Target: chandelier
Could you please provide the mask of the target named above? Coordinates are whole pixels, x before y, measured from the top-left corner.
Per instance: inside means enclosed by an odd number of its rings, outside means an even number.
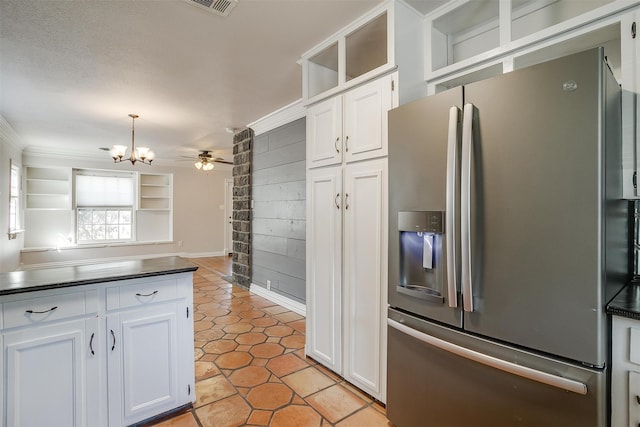
[[[139,117],[138,115],[134,114],[127,115],[132,118],[131,148],[131,152],[129,157],[126,157],[127,147],[123,145],[113,145],[110,150],[110,152],[115,164],[124,161],[129,161],[133,164],[139,161],[139,162],[150,165],[155,156],[155,153],[147,147],[141,147],[135,148],[134,138],[135,126],[135,119]]]

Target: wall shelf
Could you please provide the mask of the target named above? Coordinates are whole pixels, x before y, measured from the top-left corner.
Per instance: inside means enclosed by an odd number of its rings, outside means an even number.
[[[70,170],[63,168],[53,168],[27,167],[25,177],[26,200],[25,209],[67,210],[71,208],[71,179]]]

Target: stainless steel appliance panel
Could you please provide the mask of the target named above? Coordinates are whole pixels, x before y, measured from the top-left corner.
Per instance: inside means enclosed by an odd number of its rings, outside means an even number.
[[[605,203],[625,203],[620,200],[605,200],[605,160],[616,166],[611,174],[620,174],[621,157],[606,159],[604,145],[606,123],[603,109],[604,79],[602,50],[592,50],[514,72],[498,77],[465,86],[465,102],[473,104],[473,138],[471,154],[470,250],[473,312],[465,313],[464,328],[482,335],[597,366],[604,366],[606,359],[606,327],[604,285],[607,279],[604,265]],[[626,228],[623,218],[610,222],[608,233],[624,233]],[[608,94],[615,99],[610,105],[619,108],[619,91]],[[619,141],[608,141],[614,148]]]
[[[389,175],[389,304],[458,327],[462,327],[462,316],[460,307],[450,308],[450,295],[445,294],[442,299],[432,302],[395,291],[400,279],[400,234],[398,225],[398,211],[446,211],[447,161],[447,144],[450,107],[454,106],[461,107],[463,96],[462,88],[455,88],[444,92],[406,104],[389,112],[389,151],[388,155]],[[443,253],[448,249],[443,243]]]
[[[574,427],[593,427],[607,425],[606,396],[606,372],[561,362],[490,342],[404,314],[390,309],[388,318],[397,325],[405,325],[417,333],[418,338],[405,333],[395,327],[388,327],[388,370],[394,374],[388,377],[387,416],[394,425],[405,427],[464,427],[468,426],[481,427],[514,426],[530,427],[551,426]],[[523,368],[525,373],[551,383],[526,378],[454,353],[459,349],[488,356],[490,361],[504,362],[506,367]],[[453,344],[450,351],[422,341],[425,336]]]

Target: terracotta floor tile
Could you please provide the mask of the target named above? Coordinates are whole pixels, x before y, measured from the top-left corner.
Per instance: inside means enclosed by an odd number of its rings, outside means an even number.
[[[323,374],[314,367],[310,367],[284,377],[281,379],[297,393],[303,397],[308,396],[316,392],[329,387],[335,384],[335,381]]]
[[[198,360],[201,361],[207,362],[211,362],[215,361],[218,357],[219,355],[217,354],[205,353],[204,352]]]
[[[213,377],[196,382],[196,393],[197,399],[193,406],[198,407],[214,402],[232,395],[236,393],[236,391],[231,383],[222,375]]]
[[[224,332],[229,333],[240,334],[251,331],[253,327],[250,323],[235,323],[233,324],[227,325],[223,327]]]
[[[262,318],[252,319],[251,322],[254,326],[259,327],[266,327],[276,325],[278,322],[278,320],[271,317],[264,317]]]
[[[306,399],[321,415],[333,424],[365,406],[365,402],[357,397],[340,385],[335,385],[310,396]]]
[[[241,319],[239,316],[235,315],[225,315],[227,316],[223,316],[217,317],[215,319],[215,323],[221,325],[227,325],[236,323]]]
[[[275,357],[283,353],[285,349],[281,345],[273,343],[264,343],[253,346],[250,352],[254,357],[263,358],[270,358]]]
[[[194,331],[196,332],[205,330],[210,329],[213,325],[210,321],[206,320],[202,320],[200,321],[194,322]]]
[[[244,425],[250,414],[251,409],[241,396],[236,395],[208,405],[199,408],[195,411],[198,418],[203,426],[212,427],[234,427]]]
[[[370,427],[387,427],[393,425],[381,413],[370,407],[368,407],[350,416],[336,425],[336,427],[361,427],[365,426]]]
[[[285,312],[287,313],[283,313],[272,316],[284,323],[286,323],[296,321],[303,319],[303,316],[293,312]]]
[[[248,366],[235,371],[229,376],[229,380],[236,386],[250,387],[254,387],[267,381],[270,375],[269,371],[263,367],[257,366]]]
[[[278,305],[270,307],[268,307],[263,309],[264,311],[265,312],[271,315],[279,314],[285,312],[290,311],[286,308]]]
[[[239,345],[235,341],[231,340],[217,340],[211,342],[203,347],[202,349],[207,353],[220,354],[232,351]]]
[[[285,376],[309,366],[307,362],[292,354],[286,354],[270,359],[266,366],[271,372],[280,377]]]
[[[290,335],[293,333],[294,329],[288,326],[284,325],[277,325],[279,326],[274,326],[266,328],[265,330],[265,334],[269,336],[276,337],[285,337]]]
[[[220,355],[216,360],[215,363],[218,367],[225,369],[235,369],[243,367],[249,365],[253,358],[249,353],[239,351],[235,351]]]
[[[280,337],[269,337],[267,340],[267,342],[272,343],[279,343],[281,339]]]
[[[197,381],[214,376],[219,374],[220,372],[216,365],[212,362],[198,361],[195,364],[195,377]]]
[[[219,339],[223,337],[224,336],[224,332],[218,329],[209,329],[201,331],[195,333],[195,339],[199,341],[201,340],[204,341],[214,341]]]
[[[297,334],[288,336],[282,338],[280,342],[284,347],[294,349],[300,349],[304,348],[305,344],[305,336],[300,334]]]
[[[301,319],[296,321],[287,323],[287,325],[293,328],[299,332],[303,334],[306,332],[306,321],[305,319]]]
[[[270,423],[270,427],[320,427],[322,419],[318,413],[308,406],[291,405],[275,412]],[[364,427],[364,425],[358,427]]]
[[[248,419],[246,423],[250,425],[263,426],[268,426],[271,417],[273,412],[264,410],[253,410]]]
[[[154,425],[157,427],[199,427],[191,412],[189,412],[184,414],[180,415],[168,420]]]
[[[200,360],[203,355],[205,354],[203,350],[200,348],[195,348],[194,351],[194,359],[195,361]]]
[[[260,358],[254,358],[252,365],[257,366],[266,366],[266,365],[270,359]]]
[[[278,383],[266,383],[251,389],[246,397],[251,406],[256,409],[273,410],[282,407],[290,402],[293,395],[293,392],[286,385]]]
[[[242,318],[247,319],[251,319],[260,318],[265,316],[265,312],[258,310],[247,310],[249,311],[245,311],[239,312],[239,316]]]
[[[261,333],[252,332],[248,332],[239,335],[235,340],[236,342],[240,344],[253,345],[262,343],[266,341],[267,337],[265,334]]]

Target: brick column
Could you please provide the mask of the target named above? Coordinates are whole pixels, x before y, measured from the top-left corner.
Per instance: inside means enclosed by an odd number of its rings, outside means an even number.
[[[248,128],[234,135],[233,148],[234,159],[233,174],[234,183],[233,192],[233,236],[232,273],[233,283],[249,289],[251,282],[251,171],[254,130]]]

